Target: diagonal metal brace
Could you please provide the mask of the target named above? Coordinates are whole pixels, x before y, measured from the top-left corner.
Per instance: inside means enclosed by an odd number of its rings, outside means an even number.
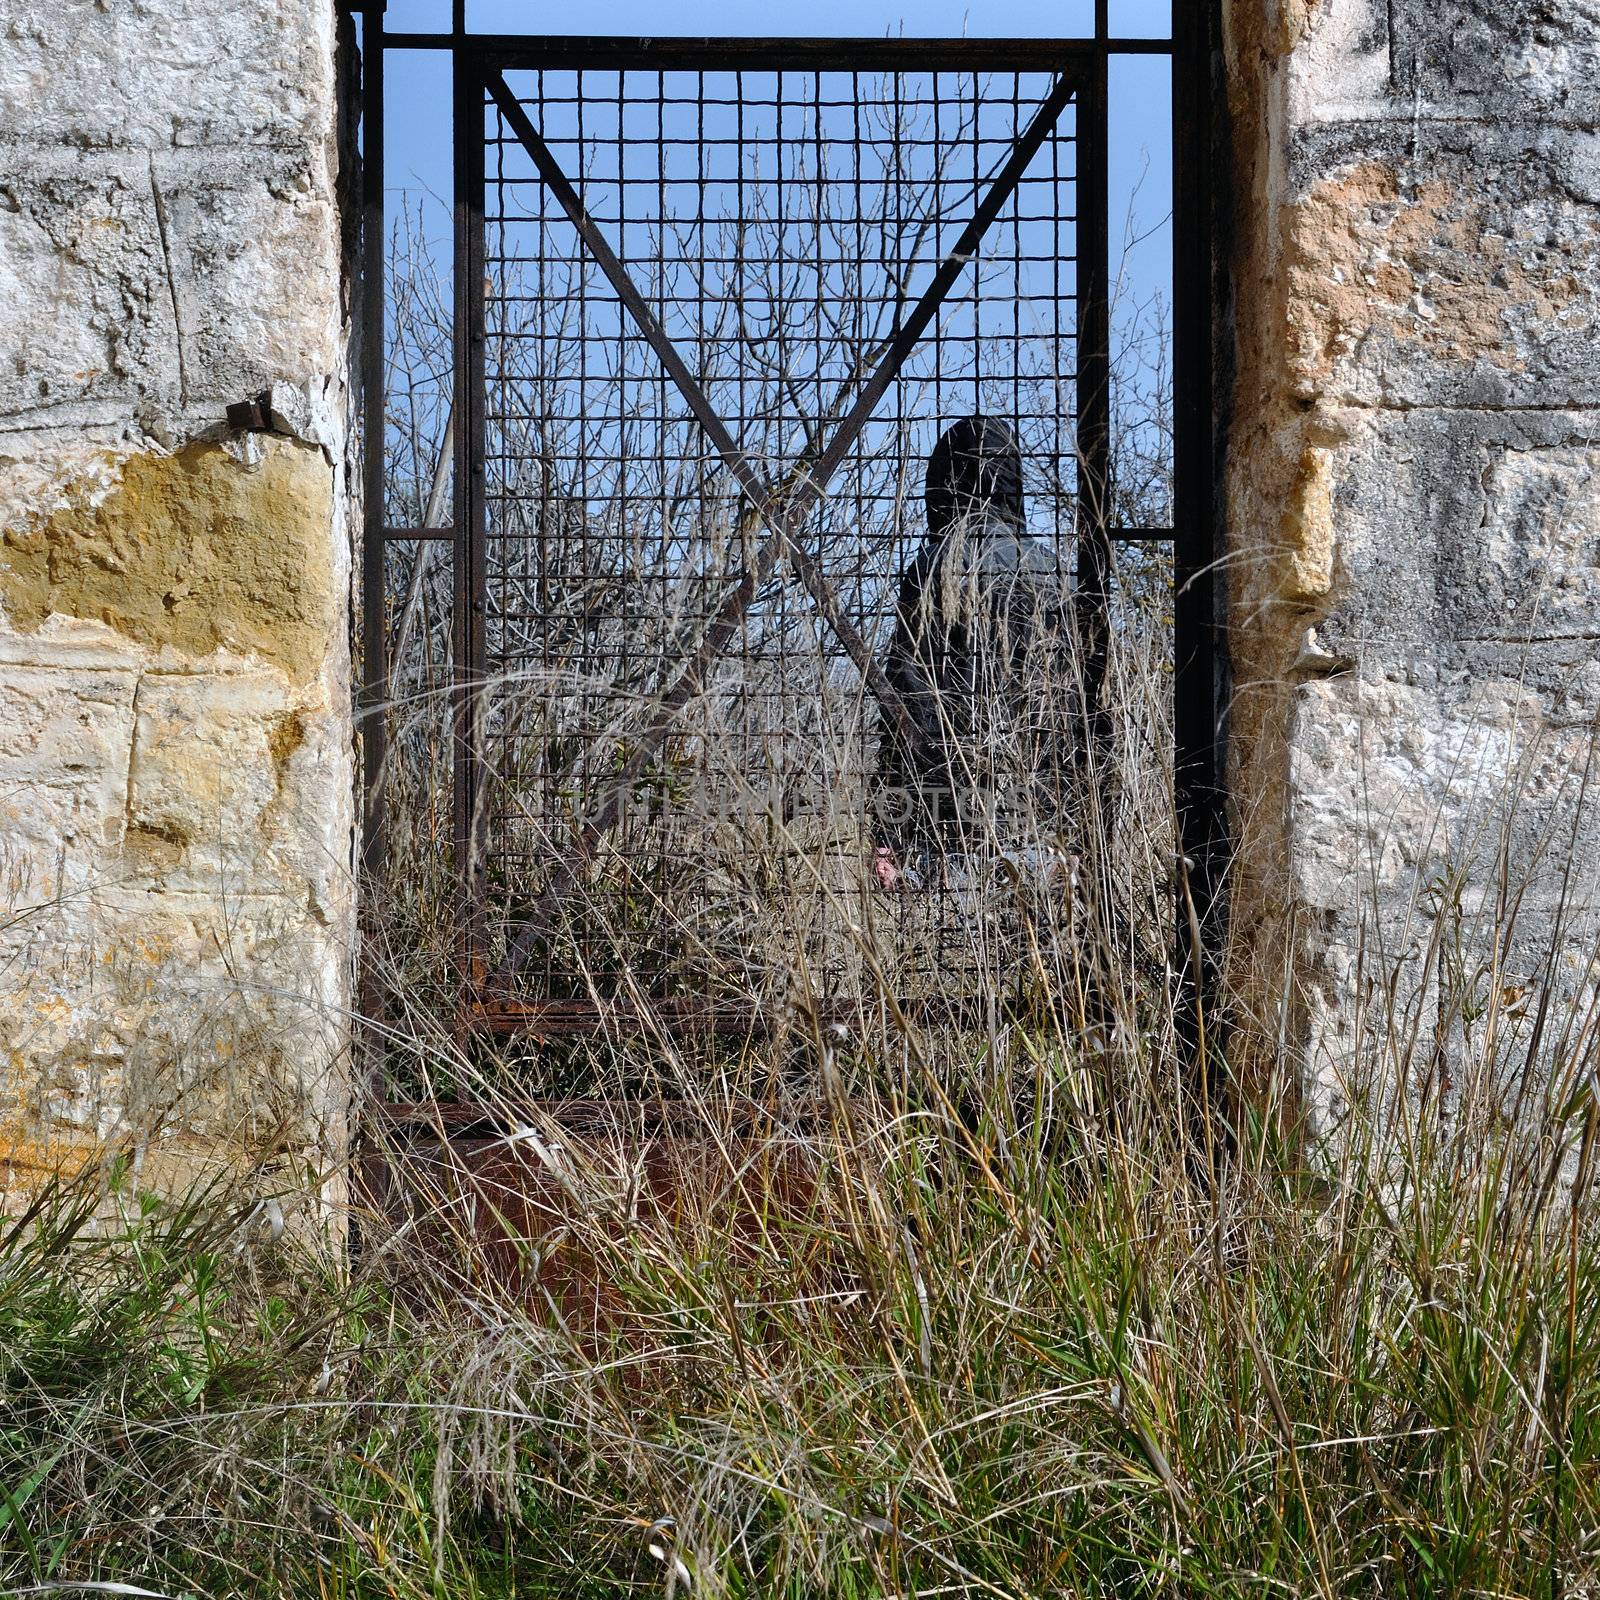
[[[729,432],[500,73],[489,78],[488,88],[504,119],[526,148],[547,188],[557,200],[702,427],[772,534],[756,548],[738,584],[728,593],[682,672],[638,735],[606,801],[583,825],[570,853],[554,872],[485,987],[507,982],[547,937],[556,917],[603,838],[619,824],[630,790],[656,757],[680,711],[702,685],[711,666],[725,652],[760,589],[786,556],[885,712],[905,734],[911,731],[908,714],[865,641],[842,614],[819,565],[803,547],[799,530],[930,323],[1075,93],[1076,83],[1066,74],[1059,76],[925,290],[894,335],[880,363],[812,466],[797,469],[792,489],[779,500]]]
[[[801,537],[803,519],[817,495],[798,494],[781,501],[773,493],[756,466],[731,435],[623,265],[591,217],[551,151],[505,83],[503,75],[496,75],[488,85],[503,116],[524,144],[548,189],[553,194],[695,416],[762,520],[768,524],[779,553],[787,557],[828,624],[902,735],[910,738],[914,730],[899,696],[888,682],[869,645],[844,615],[817,561],[804,548]]]

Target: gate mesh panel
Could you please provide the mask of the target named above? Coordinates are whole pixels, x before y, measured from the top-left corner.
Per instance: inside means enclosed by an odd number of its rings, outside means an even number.
[[[769,536],[492,101],[485,107],[486,489],[482,839],[489,963],[495,963],[582,819],[597,809],[644,716],[671,684],[757,541]],[[543,69],[507,73],[508,83],[733,435],[780,492],[823,444],[1054,81],[1049,73]],[[517,978],[529,999],[731,994],[769,1000],[795,987],[846,997],[885,976],[902,994],[988,975],[1017,932],[979,860],[921,860],[886,893],[874,877],[870,800],[881,712],[801,585],[781,566],[627,808],[551,937]],[[977,411],[1010,421],[1023,445],[1029,530],[1057,551],[1064,590],[1074,557],[1076,323],[1075,106],[1069,105],[806,524],[806,537],[847,617],[879,654],[889,645],[901,577],[927,533],[921,493],[927,455],[945,425]]]

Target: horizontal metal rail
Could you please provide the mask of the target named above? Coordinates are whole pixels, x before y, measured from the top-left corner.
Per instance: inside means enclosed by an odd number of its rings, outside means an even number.
[[[972,71],[1016,72],[1066,70],[1111,54],[1166,56],[1173,52],[1168,40],[1124,37],[1103,40],[1003,39],[890,39],[690,37],[651,38],[566,36],[543,38],[514,35],[402,32],[385,35],[388,49],[469,51],[498,70],[582,66],[599,70],[722,69],[808,71]]]

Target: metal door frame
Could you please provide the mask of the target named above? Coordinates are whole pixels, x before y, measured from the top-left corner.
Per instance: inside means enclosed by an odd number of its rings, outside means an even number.
[[[484,239],[481,110],[488,73],[532,63],[601,66],[761,65],[803,69],[843,61],[860,70],[946,66],[1070,70],[1078,103],[1078,259],[1084,293],[1080,311],[1079,412],[1087,487],[1102,477],[1110,444],[1106,78],[1111,54],[1164,54],[1172,57],[1174,520],[1172,529],[1124,530],[1090,526],[1089,599],[1104,589],[1106,540],[1136,534],[1173,541],[1175,580],[1174,649],[1175,804],[1179,832],[1177,962],[1187,978],[1181,1040],[1203,1092],[1217,1088],[1220,953],[1226,925],[1225,877],[1229,843],[1226,758],[1229,685],[1221,462],[1226,420],[1219,381],[1229,312],[1221,253],[1226,129],[1218,0],[1174,0],[1171,40],[1119,39],[1110,34],[1108,0],[1097,0],[1095,37],[1073,40],[564,39],[474,34],[465,25],[465,0],[453,0],[450,33],[386,33],[383,0],[346,0],[361,17],[362,213],[360,360],[364,433],[361,712],[363,782],[362,851],[369,903],[381,892],[386,832],[380,780],[386,753],[382,710],[390,668],[384,622],[384,551],[393,540],[450,540],[454,546],[456,668],[460,698],[454,797],[456,851],[469,864],[475,788],[471,704],[483,657],[483,559],[484,463],[471,445],[483,437],[484,307],[469,286],[481,282]],[[475,132],[455,139],[455,393],[466,397],[455,439],[455,516],[452,528],[397,528],[386,524],[384,458],[385,217],[383,144],[384,52],[390,48],[452,52],[457,129]],[[483,977],[475,887],[463,874],[457,903],[465,973]]]

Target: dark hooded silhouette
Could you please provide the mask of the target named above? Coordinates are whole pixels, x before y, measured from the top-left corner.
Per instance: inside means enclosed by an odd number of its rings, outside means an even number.
[[[1044,723],[1067,726],[1061,707],[1038,710],[1037,677],[1062,633],[1062,578],[1055,552],[1026,532],[1021,453],[1012,427],[997,418],[973,415],[949,427],[929,457],[926,492],[929,535],[903,575],[885,674],[906,707],[913,730],[909,741],[887,720],[879,747],[877,808],[880,836],[902,850],[959,846],[964,820],[997,799],[996,782],[1034,789],[1055,763],[1055,739]],[[1018,774],[1019,755],[1032,770]]]

